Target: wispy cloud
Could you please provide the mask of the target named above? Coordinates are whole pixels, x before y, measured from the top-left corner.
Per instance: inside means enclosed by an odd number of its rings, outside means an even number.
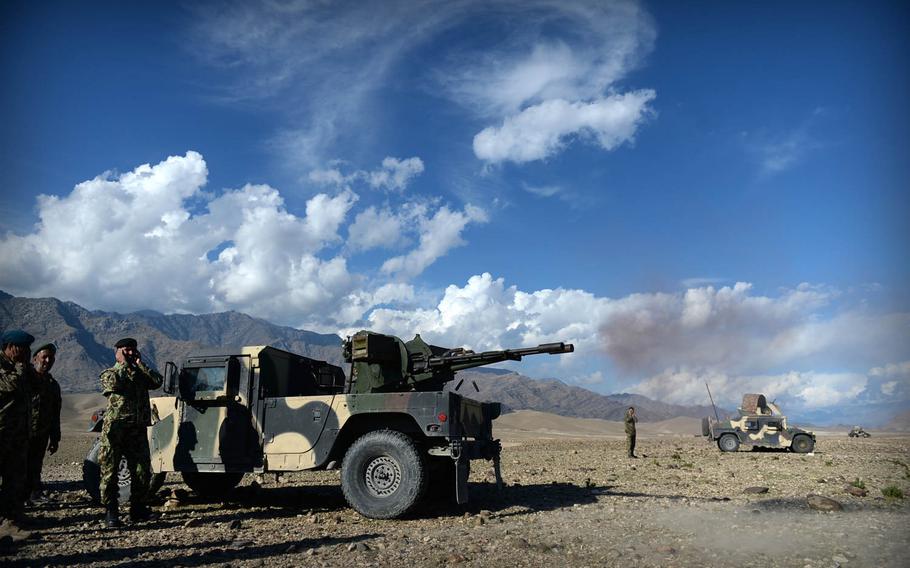
[[[273,136],[272,144],[287,162],[308,170],[324,165],[343,140],[349,148],[381,139],[375,109],[381,104],[379,95],[395,69],[419,69],[411,81],[449,99],[474,116],[493,122],[478,135],[477,156],[487,162],[540,160],[562,149],[573,136],[610,148],[630,139],[654,95],[652,91],[617,92],[617,84],[651,51],[656,34],[653,22],[637,2],[625,0],[561,3],[544,0],[485,2],[478,0],[416,2],[395,0],[383,3],[380,18],[372,4],[356,2],[232,2],[193,6],[192,52],[208,64],[241,78],[221,85],[220,97],[228,103],[265,105],[283,114],[287,127]],[[437,63],[427,66],[418,48],[431,45],[442,51]],[[543,127],[551,123],[540,140],[525,140],[537,126]],[[558,128],[551,121],[560,117],[573,126]],[[446,33],[463,26],[472,33]],[[476,33],[479,25],[496,33]],[[433,43],[444,35],[445,42]]]
[[[812,133],[816,123],[825,113],[824,109],[819,108],[812,111],[807,118],[791,129],[775,133],[764,131],[754,134],[746,133],[747,149],[756,158],[762,175],[771,176],[790,170],[807,159],[810,154],[823,146],[822,142]]]
[[[542,197],[552,197],[560,194],[564,192],[564,189],[558,185],[543,185],[545,186],[532,185],[527,183],[523,183],[522,188],[529,193]]]
[[[730,279],[713,277],[693,277],[684,279],[679,283],[685,288],[695,288],[707,286],[713,286],[731,281]]]

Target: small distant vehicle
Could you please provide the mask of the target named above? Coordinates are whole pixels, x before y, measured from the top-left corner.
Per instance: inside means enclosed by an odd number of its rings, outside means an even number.
[[[811,453],[814,449],[816,438],[814,433],[789,425],[787,419],[773,402],[768,402],[764,394],[745,394],[737,417],[729,420],[711,420],[710,416],[702,419],[702,435],[716,442],[722,452],[736,452],[741,445],[768,448],[784,448],[796,453]]]
[[[857,425],[852,428],[848,433],[848,437],[855,438],[868,438],[872,435],[861,427]]]

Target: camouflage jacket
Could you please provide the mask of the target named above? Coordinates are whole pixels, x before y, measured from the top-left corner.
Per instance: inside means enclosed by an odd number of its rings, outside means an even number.
[[[628,434],[636,434],[636,427],[637,417],[630,415],[627,413],[624,418],[625,428],[625,432]]]
[[[151,415],[148,391],[156,389],[162,385],[163,379],[158,372],[149,368],[144,363],[140,362],[131,367],[118,363],[101,373],[100,377],[103,395],[108,398],[108,406],[104,418],[105,422],[121,421],[142,426],[151,426]]]
[[[4,355],[0,353],[0,431],[4,437],[9,436],[19,436],[26,438],[28,434],[29,407],[28,382],[29,366],[11,361]]]
[[[50,373],[40,374],[32,368],[30,387],[31,405],[31,413],[29,437],[33,439],[41,439],[47,435],[52,442],[59,442],[61,436],[60,429],[60,415],[62,402],[60,386]]]

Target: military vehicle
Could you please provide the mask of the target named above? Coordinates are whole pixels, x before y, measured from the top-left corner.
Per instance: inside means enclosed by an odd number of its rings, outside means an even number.
[[[720,450],[726,452],[736,452],[741,445],[768,448],[787,448],[796,453],[808,453],[813,451],[816,439],[814,433],[788,425],[787,419],[773,402],[768,402],[763,394],[745,394],[738,415],[732,419],[720,421],[715,414],[715,420],[705,416],[702,421],[702,435],[716,442]]]
[[[347,377],[341,367],[267,346],[247,347],[234,351],[189,356],[179,369],[172,361],[165,364],[164,396],[151,399],[154,424],[148,430],[153,473],[180,472],[184,482],[197,494],[218,498],[236,486],[245,474],[340,469],[342,491],[349,505],[367,518],[397,518],[413,510],[430,486],[453,494],[457,504],[468,502],[467,483],[471,460],[492,460],[497,482],[500,486],[500,442],[492,437],[492,422],[501,413],[500,403],[476,401],[456,393],[463,380],[450,391],[443,387],[455,379],[457,371],[504,361],[520,361],[525,355],[571,353],[574,345],[556,342],[535,347],[481,352],[428,345],[418,335],[410,341],[362,330],[343,342],[343,358],[351,366]],[[84,480],[89,491],[97,487],[97,452],[94,448],[86,460]],[[128,492],[128,475],[120,477],[122,499]]]
[[[848,437],[867,438],[871,436],[871,434],[863,429],[862,427],[857,425],[852,428],[848,433]]]

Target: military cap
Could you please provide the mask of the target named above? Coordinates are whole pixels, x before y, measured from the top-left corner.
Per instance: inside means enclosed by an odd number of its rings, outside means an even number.
[[[4,346],[10,344],[19,346],[28,347],[34,342],[35,338],[30,334],[22,330],[9,330],[4,332],[0,341]]]
[[[127,337],[120,340],[116,342],[115,347],[117,349],[127,347],[134,349],[138,347],[137,341],[135,339]]]
[[[56,354],[57,346],[53,343],[46,343],[41,345],[34,350],[32,354],[33,357],[43,350],[49,350]]]

